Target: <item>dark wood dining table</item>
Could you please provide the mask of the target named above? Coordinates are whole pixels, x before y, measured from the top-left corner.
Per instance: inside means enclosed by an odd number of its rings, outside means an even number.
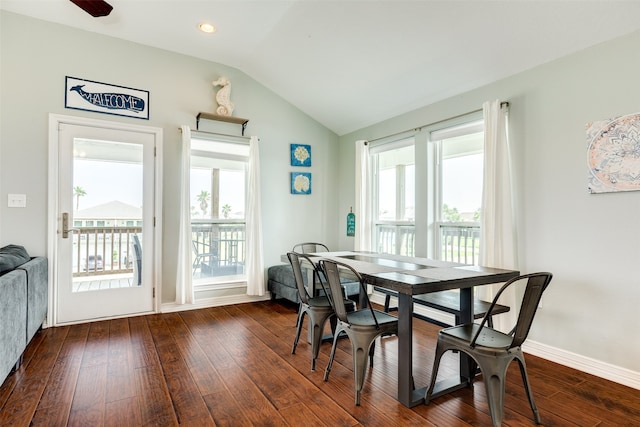
[[[473,321],[473,287],[504,282],[519,275],[519,271],[467,265],[422,258],[364,252],[343,251],[312,254],[313,256],[331,259],[348,264],[361,274],[364,280],[368,284],[398,292],[398,383],[397,400],[409,408],[424,403],[425,387],[415,389],[413,378],[413,350],[412,346],[413,316],[413,295],[456,289],[460,290],[460,323],[469,323]],[[475,363],[461,352],[459,376],[446,379],[436,384],[434,398],[466,386],[475,374]]]

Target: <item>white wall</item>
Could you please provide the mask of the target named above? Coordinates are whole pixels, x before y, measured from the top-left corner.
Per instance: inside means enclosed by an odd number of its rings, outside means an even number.
[[[279,256],[300,240],[319,240],[335,247],[337,167],[333,159],[337,158],[337,136],[290,104],[240,71],[223,65],[33,19],[7,12],[0,12],[1,91],[0,148],[0,245],[23,244],[31,255],[45,255],[47,228],[47,187],[48,113],[56,113],[161,127],[164,134],[164,177],[163,182],[164,218],[162,266],[163,282],[163,302],[172,302],[175,297],[180,134],[177,128],[185,123],[195,129],[197,112],[215,112],[214,89],[211,82],[223,74],[232,81],[232,99],[236,106],[235,115],[250,119],[246,134],[260,136],[265,266],[281,263]],[[150,120],[146,121],[74,110],[64,109],[65,75],[150,91]],[[313,194],[309,196],[290,195],[289,174],[293,169],[289,164],[289,143],[303,143],[312,145]],[[7,208],[6,203],[8,193],[26,194],[28,201],[26,209]]]
[[[640,300],[640,192],[615,193],[592,195],[587,192],[586,142],[585,125],[590,122],[640,112],[640,54],[640,31],[517,75],[344,136],[340,137],[340,182],[344,183],[340,193],[339,211],[344,213],[354,202],[353,184],[354,140],[372,139],[479,109],[484,101],[498,99],[510,101],[511,138],[517,187],[519,250],[521,272],[552,271],[554,278],[543,299],[543,308],[538,312],[529,339],[564,352],[632,371],[631,375],[640,375],[640,343],[636,330],[638,307]],[[340,247],[352,247],[353,239],[340,235]]]

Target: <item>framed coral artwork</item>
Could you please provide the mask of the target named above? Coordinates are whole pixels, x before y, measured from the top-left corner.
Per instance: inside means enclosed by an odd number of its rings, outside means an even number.
[[[311,167],[311,145],[295,144],[291,144],[290,147],[291,162],[291,166],[298,166]]]
[[[311,173],[301,172],[291,172],[291,194],[297,194],[306,195],[311,194],[312,177]]]

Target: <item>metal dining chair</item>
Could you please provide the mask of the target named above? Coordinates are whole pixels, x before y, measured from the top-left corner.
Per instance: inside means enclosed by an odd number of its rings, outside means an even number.
[[[330,252],[327,246],[321,243],[309,242],[304,243],[300,243],[295,245],[292,250],[293,252],[307,254],[311,253],[326,252]]]
[[[326,321],[332,317],[335,313],[334,309],[327,296],[328,291],[319,276],[316,264],[311,259],[308,255],[292,252],[288,252],[287,256],[292,267],[295,281],[300,301],[296,326],[297,329],[291,353],[295,354],[296,348],[298,344],[305,315],[309,317],[308,327],[311,332],[312,355],[311,370],[315,372],[315,367],[322,339]],[[317,282],[322,286],[324,295],[314,296],[310,295],[306,287],[301,264],[303,260],[308,263],[304,268],[311,270],[313,283],[310,285],[315,289]],[[343,304],[349,306],[349,310],[353,311],[355,306],[354,302],[346,299]],[[332,331],[336,326],[332,325]]]
[[[505,379],[508,366],[514,359],[518,361],[523,382],[536,423],[540,425],[540,418],[529,383],[524,356],[521,346],[527,337],[542,295],[552,279],[552,274],[544,272],[520,276],[506,282],[497,293],[489,309],[479,324],[473,323],[465,324],[443,329],[439,332],[430,385],[426,393],[425,400],[426,405],[431,400],[442,355],[450,350],[463,352],[471,357],[479,366],[485,385],[488,403],[494,427],[502,424],[505,387]],[[507,334],[486,326],[498,299],[506,289],[517,283],[526,283],[517,322],[514,328]]]
[[[334,336],[329,362],[325,372],[324,381],[328,380],[334,359],[339,335],[344,332],[351,342],[354,368],[355,396],[355,404],[360,405],[361,395],[368,356],[372,367],[376,338],[382,335],[398,334],[398,319],[392,315],[373,309],[367,295],[366,286],[360,274],[347,264],[327,259],[321,259],[318,264],[324,272],[329,284],[331,295],[339,295],[342,289],[340,278],[346,272],[360,283],[366,303],[366,307],[349,313],[340,298],[331,298],[337,317],[337,324]]]

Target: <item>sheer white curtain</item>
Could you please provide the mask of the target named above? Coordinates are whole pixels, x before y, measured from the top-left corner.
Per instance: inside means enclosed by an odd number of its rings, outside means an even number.
[[[246,220],[246,259],[245,272],[247,276],[247,295],[263,296],[265,294],[264,271],[264,266],[262,244],[261,203],[260,180],[259,143],[258,137],[252,136],[250,142],[249,170],[248,177],[247,211]]]
[[[179,233],[177,261],[176,300],[176,304],[192,304],[194,301],[192,274],[191,265],[192,267],[192,240],[191,223],[190,202],[191,140],[191,131],[189,126],[182,125],[182,165],[180,185],[180,204]]]
[[[363,140],[359,140],[354,144],[356,145],[355,162],[355,205],[356,225],[354,250],[371,251],[371,197],[369,165],[369,147],[367,141]]]
[[[513,193],[508,135],[508,106],[502,106],[499,100],[483,103],[483,109],[485,126],[484,135],[484,171],[481,224],[480,265],[490,267],[510,269],[517,269],[517,251]],[[513,311],[496,317],[494,321],[495,327],[506,332],[514,325],[516,313]],[[492,286],[483,286],[478,288],[478,292],[484,299],[491,300],[502,284],[497,284]],[[500,303],[514,308],[516,303],[515,292],[507,291],[501,296]]]

